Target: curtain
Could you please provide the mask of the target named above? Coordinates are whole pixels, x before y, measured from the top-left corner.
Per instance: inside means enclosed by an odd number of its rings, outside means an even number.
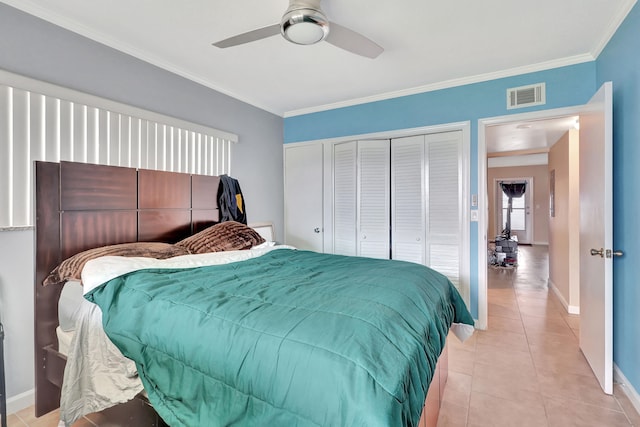
[[[503,191],[509,198],[511,203],[511,198],[519,198],[525,193],[526,189],[526,183],[500,183],[501,187]]]

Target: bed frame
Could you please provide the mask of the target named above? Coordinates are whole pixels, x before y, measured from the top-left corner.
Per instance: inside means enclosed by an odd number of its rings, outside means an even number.
[[[63,260],[86,249],[113,244],[140,241],[176,242],[217,222],[219,218],[217,199],[219,177],[68,162],[53,163],[35,162],[35,245],[36,249],[35,276],[35,379],[36,383],[35,414],[41,416],[59,407],[61,387],[66,357],[59,353],[55,329],[58,325],[58,303],[62,286],[41,286],[45,277]],[[162,425],[160,421],[145,400],[135,400],[105,415],[115,419],[118,425]]]
[[[35,165],[35,280],[34,288],[35,362],[35,415],[39,417],[59,407],[61,388],[66,357],[58,352],[58,343],[55,330],[58,325],[58,302],[63,286],[41,286],[43,280],[62,260],[87,249],[113,244],[140,241],[176,242],[219,221],[217,198],[220,177],[69,162],[52,163],[37,161]],[[102,415],[112,426],[166,426],[145,398],[139,397],[131,401],[103,411]],[[436,427],[442,395],[447,377],[447,350],[445,346],[429,390],[419,427]]]

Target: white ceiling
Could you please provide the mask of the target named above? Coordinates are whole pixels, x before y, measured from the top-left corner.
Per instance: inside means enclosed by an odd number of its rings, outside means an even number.
[[[76,0],[0,0],[15,7],[268,111],[285,116],[467,83],[592,60],[596,57],[634,4],[636,0],[547,0],[525,1],[501,0],[461,0],[449,1],[415,0],[378,1],[366,0],[323,0],[322,7],[329,19],[363,34],[386,49],[377,59],[363,58],[324,42],[310,46],[293,45],[278,35],[245,45],[224,49],[215,48],[211,43],[250,30],[279,22],[288,5],[288,0],[118,0],[98,1]]]
[[[561,117],[538,120],[522,121],[515,121],[499,125],[487,126],[485,132],[486,149],[487,153],[508,153],[521,151],[546,152],[571,128],[579,129],[579,116],[568,116],[566,117]]]

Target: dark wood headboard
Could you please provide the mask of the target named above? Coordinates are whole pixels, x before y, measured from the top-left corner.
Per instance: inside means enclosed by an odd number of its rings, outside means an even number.
[[[219,218],[217,194],[220,179],[216,176],[207,176],[70,162],[51,163],[37,161],[35,165],[35,308],[35,375],[36,385],[35,408],[36,416],[40,416],[58,407],[65,359],[59,352],[55,329],[58,325],[58,302],[63,286],[42,286],[43,280],[62,260],[87,249],[114,244],[141,241],[157,241],[173,243],[218,222]]]

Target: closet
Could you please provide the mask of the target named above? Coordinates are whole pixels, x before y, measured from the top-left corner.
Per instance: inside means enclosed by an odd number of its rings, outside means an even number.
[[[455,283],[459,283],[459,275],[462,246],[462,215],[462,131],[447,132],[382,140],[361,140],[335,144],[333,154],[333,253],[395,259],[425,264],[445,274]]]
[[[448,276],[459,289],[464,298],[468,300],[468,278],[469,224],[466,216],[468,193],[465,170],[468,166],[463,148],[463,130],[441,132],[394,138],[309,143],[303,159],[299,155],[304,144],[285,148],[285,234],[287,243],[311,241],[322,231],[324,251],[338,254],[402,260],[424,264]],[[322,223],[311,227],[308,205],[323,206],[317,210],[313,224]],[[320,165],[323,170],[322,188],[313,190],[321,183],[317,178]],[[316,217],[322,211],[322,220]]]

